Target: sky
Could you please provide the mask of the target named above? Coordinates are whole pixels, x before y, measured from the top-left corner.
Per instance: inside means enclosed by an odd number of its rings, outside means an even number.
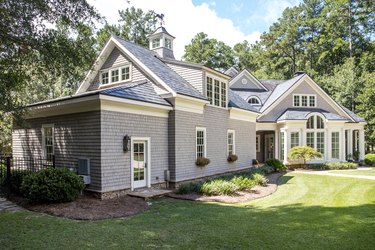
[[[264,32],[282,15],[283,10],[287,7],[292,7],[297,5],[303,0],[88,0],[110,24],[116,24],[119,19],[118,11],[132,6],[143,9],[144,11],[153,10],[159,14],[164,14],[164,26],[170,34],[176,37],[174,44],[174,54],[177,59],[181,59],[184,53],[185,45],[189,44],[194,36],[199,32],[203,32],[207,34],[209,38],[214,38],[225,43],[230,46],[234,46],[235,44],[246,40],[250,43],[254,43],[260,36]]]

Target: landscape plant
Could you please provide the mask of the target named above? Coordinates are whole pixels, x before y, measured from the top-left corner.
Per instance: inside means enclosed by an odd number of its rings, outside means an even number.
[[[291,149],[287,157],[293,160],[303,160],[303,166],[305,167],[306,165],[306,161],[308,161],[315,158],[319,158],[322,157],[322,154],[315,149],[308,146],[296,146]]]
[[[364,160],[366,165],[369,166],[375,166],[375,154],[366,154]]]

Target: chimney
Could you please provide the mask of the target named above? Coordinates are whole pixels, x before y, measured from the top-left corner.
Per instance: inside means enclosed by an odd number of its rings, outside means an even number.
[[[295,77],[305,74],[305,72],[303,71],[297,71],[294,73],[294,77]]]

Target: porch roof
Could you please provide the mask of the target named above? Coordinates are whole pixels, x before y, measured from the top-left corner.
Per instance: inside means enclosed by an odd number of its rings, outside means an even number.
[[[306,108],[289,108],[275,121],[295,120],[307,120],[308,115],[312,113],[319,113],[323,115],[327,120],[346,121],[350,121],[350,120],[346,118],[341,116],[322,109]]]

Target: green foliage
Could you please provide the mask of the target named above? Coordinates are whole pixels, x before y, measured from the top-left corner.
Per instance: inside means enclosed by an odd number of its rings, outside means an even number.
[[[42,202],[63,202],[72,201],[76,199],[85,186],[81,177],[72,172],[67,169],[63,168],[48,168],[31,174],[26,176],[23,180],[21,187],[21,191],[25,197],[33,201]]]
[[[254,187],[254,186],[260,184],[251,178],[247,177],[245,177],[240,175],[238,176],[234,176],[230,179],[230,183],[231,182],[236,185],[237,189],[237,190],[242,191],[240,190],[250,189]],[[257,175],[256,173],[254,176]]]
[[[196,160],[195,164],[197,165],[195,166],[203,167],[209,164],[210,162],[211,161],[207,158],[203,157],[198,157]]]
[[[238,160],[238,156],[234,154],[232,154],[228,156],[227,159],[228,162],[234,162]]]
[[[185,53],[183,58],[187,61],[204,64],[205,66],[219,70],[225,70],[231,67],[234,63],[234,58],[232,50],[229,46],[222,42],[212,38],[208,38],[207,34],[200,32],[192,39],[190,44],[185,46]]]
[[[369,166],[375,166],[375,154],[367,154],[366,153],[365,158],[364,160],[366,165]]]
[[[315,149],[307,146],[296,146],[298,147],[293,147],[290,151],[288,155],[289,158],[295,160],[299,160],[299,159],[303,160],[304,166],[307,160],[308,161],[315,158],[319,158],[322,157],[322,154]]]
[[[287,166],[283,164],[280,160],[276,159],[268,159],[270,160],[266,160],[264,164],[268,166],[274,167],[275,171],[281,172],[279,171],[285,171],[287,170]]]
[[[238,189],[236,185],[233,182],[227,181],[221,179],[218,179],[203,183],[202,187],[201,188],[201,193],[209,196],[216,195],[231,195],[235,193]]]
[[[310,169],[323,170],[341,170],[352,169],[356,169],[358,168],[358,164],[350,162],[328,162],[330,163],[318,164],[309,164],[307,167]]]
[[[180,194],[197,193],[200,193],[201,188],[202,184],[203,183],[195,182],[187,182],[189,183],[184,183],[179,186],[177,190],[177,193]]]
[[[264,175],[257,173],[255,174],[254,174],[252,178],[256,186],[257,185],[266,186],[268,182],[268,180]]]

